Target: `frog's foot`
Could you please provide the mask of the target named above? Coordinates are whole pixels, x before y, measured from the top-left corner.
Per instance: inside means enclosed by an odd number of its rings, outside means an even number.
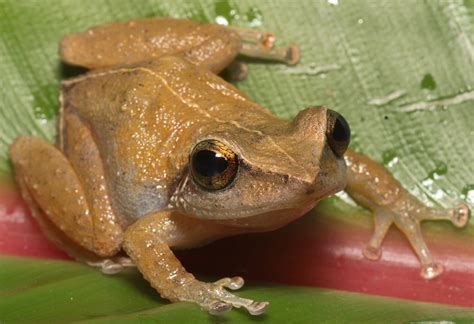
[[[299,50],[297,46],[293,44],[283,47],[266,48],[258,45],[243,43],[240,52],[242,55],[259,59],[274,61],[285,63],[289,65],[295,65],[299,60]]]
[[[371,260],[375,261],[380,259],[381,255],[381,248],[374,247],[369,245],[367,245],[363,252],[364,257],[370,260]]]
[[[447,209],[441,209],[431,208],[421,205],[417,202],[413,202],[411,208],[407,211],[420,221],[425,220],[447,220],[451,222],[454,226],[458,227],[462,227],[466,225],[468,221],[469,217],[470,211],[465,203],[460,203],[453,208]]]
[[[375,226],[373,235],[366,247],[363,251],[363,254],[367,259],[376,261],[380,259],[381,255],[381,246],[384,238],[387,232],[393,221],[390,213],[387,213],[385,210],[381,209],[374,212],[374,216]]]
[[[432,262],[428,264],[422,265],[422,268],[420,273],[423,278],[426,279],[432,279],[436,277],[441,274],[444,270],[443,266],[441,264]]]
[[[269,49],[274,47],[276,39],[275,35],[270,32],[261,31],[254,29],[245,28],[233,26],[229,28],[237,32],[244,43],[250,43],[255,44],[261,47]]]
[[[241,81],[245,79],[248,73],[248,66],[242,62],[234,61],[224,70],[224,78],[232,82],[233,81]]]
[[[240,54],[251,57],[268,60],[276,61],[285,63],[289,65],[293,65],[297,63],[299,59],[299,51],[297,46],[293,44],[285,47],[275,47],[276,38],[274,34],[270,32],[263,32],[256,30],[237,27],[229,27],[238,33],[242,42],[242,47],[240,51]]]
[[[256,30],[237,27],[229,27],[238,33],[242,42],[242,47],[240,50],[240,54],[251,57],[266,60],[281,62],[291,65],[297,64],[300,57],[299,51],[297,46],[293,44],[281,47],[275,47],[276,36],[270,32],[263,32]]]
[[[265,312],[268,302],[259,302],[244,298],[239,297],[227,291],[225,288],[236,290],[242,287],[245,281],[240,277],[234,277],[232,278],[224,278],[212,283],[205,283],[195,280],[185,286],[185,295],[177,297],[179,300],[192,302],[196,303],[213,315],[220,315],[230,311],[233,307],[238,308],[244,307],[251,315],[259,315]]]
[[[462,203],[459,203],[456,207],[452,209],[451,214],[451,221],[453,225],[460,228],[465,226],[467,224],[469,216],[469,209],[466,204]]]
[[[110,275],[116,274],[122,272],[126,268],[131,267],[135,267],[135,265],[131,259],[127,257],[118,256],[112,258],[104,259],[97,261],[89,261],[86,263],[90,266],[99,268],[102,273]]]
[[[374,211],[375,217],[375,231],[364,253],[369,259],[375,259],[378,255],[377,249],[379,249],[382,241],[390,225],[394,223],[406,236],[420,261],[422,277],[426,279],[434,278],[443,272],[443,267],[434,261],[423,238],[420,226],[420,222],[424,220],[448,220],[458,227],[466,226],[470,212],[466,205],[462,203],[451,209],[439,209],[426,207],[415,197],[402,187],[400,183],[384,168],[368,158],[348,149],[345,156],[348,175],[347,191],[355,200]]]

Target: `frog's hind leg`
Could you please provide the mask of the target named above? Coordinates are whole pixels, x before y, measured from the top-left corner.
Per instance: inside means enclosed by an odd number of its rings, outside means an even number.
[[[393,223],[405,234],[421,263],[421,276],[427,279],[431,279],[442,273],[443,269],[442,265],[434,262],[421,233],[420,222],[424,220],[450,220],[456,227],[462,227],[467,223],[469,212],[468,208],[463,204],[459,204],[456,208],[445,210],[426,207],[407,191],[401,185],[385,168],[364,156],[348,150],[345,156],[347,167],[347,185],[346,190],[357,202],[373,211],[375,215],[375,232],[363,254],[368,258],[377,260],[380,255],[379,247],[389,227]]]
[[[52,222],[43,212],[40,207],[36,204],[28,190],[25,182],[17,177],[17,184],[19,187],[23,199],[28,206],[31,213],[41,229],[42,233],[56,246],[59,247],[71,257],[76,260],[98,268],[105,274],[115,274],[127,267],[133,267],[134,265],[129,258],[119,256],[115,256],[110,258],[103,258],[80,246],[71,239]]]
[[[238,33],[241,39],[242,45],[239,53],[245,56],[266,60],[281,62],[289,65],[293,65],[297,63],[299,59],[299,51],[297,46],[293,44],[291,45],[280,47],[275,47],[276,36],[270,32],[264,32],[252,29],[236,27],[228,27]]]
[[[104,214],[93,214],[94,210],[89,206],[86,193],[76,172],[62,152],[52,145],[38,138],[32,137],[20,137],[12,145],[8,151],[14,167],[16,180],[20,187],[22,195],[48,238],[76,259],[86,262],[100,262],[105,258],[113,257],[121,249],[122,232],[113,219],[101,219]],[[100,225],[106,221],[110,223],[104,227]]]
[[[223,28],[215,32],[214,37],[208,39],[197,46],[189,49],[184,53],[184,57],[189,61],[197,65],[208,69],[215,73],[220,73],[227,67],[227,71],[233,80],[241,80],[245,78],[247,71],[246,65],[242,63],[232,64],[238,54],[254,58],[285,63],[291,65],[296,64],[299,59],[299,52],[296,45],[291,45],[284,47],[274,47],[275,36],[271,33],[248,29],[230,27]]]
[[[224,28],[218,28],[214,30],[213,37],[209,37],[200,44],[186,50],[182,53],[183,57],[188,61],[196,65],[207,69],[217,74],[224,70],[228,66],[231,64],[238,54],[241,44],[239,36],[231,30]]]
[[[254,44],[268,49],[273,48],[276,40],[276,36],[271,32],[262,31],[254,29],[249,28],[245,28],[234,26],[230,26],[229,29],[233,30],[238,33],[240,37],[242,42]]]
[[[266,48],[258,45],[252,44],[243,43],[241,49],[239,53],[245,56],[265,60],[275,61],[285,63],[289,65],[293,65],[297,63],[299,59],[299,51],[297,45],[291,45],[283,47]]]

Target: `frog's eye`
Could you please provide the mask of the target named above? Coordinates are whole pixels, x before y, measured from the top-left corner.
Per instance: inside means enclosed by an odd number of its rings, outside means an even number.
[[[330,147],[336,156],[341,157],[343,156],[347,149],[349,144],[351,135],[350,128],[347,122],[343,116],[334,111],[328,109],[326,134],[328,143]]]
[[[230,185],[235,178],[238,168],[238,158],[236,153],[235,153],[224,144],[216,140],[206,140],[198,143],[194,148],[190,157],[190,165],[192,177],[196,183],[205,189],[210,190],[220,190]]]

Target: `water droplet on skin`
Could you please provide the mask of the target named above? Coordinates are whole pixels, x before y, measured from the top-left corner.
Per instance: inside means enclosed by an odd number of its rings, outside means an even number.
[[[436,89],[437,85],[433,77],[430,73],[426,74],[425,74],[420,84],[421,89],[433,90]]]

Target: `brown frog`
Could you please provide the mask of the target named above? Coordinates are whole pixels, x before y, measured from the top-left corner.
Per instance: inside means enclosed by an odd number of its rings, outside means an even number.
[[[342,116],[324,107],[310,107],[302,111],[291,121],[279,119],[217,75],[240,54],[294,64],[299,59],[296,46],[276,48],[273,34],[167,18],[154,18],[107,24],[62,39],[60,49],[62,59],[68,63],[93,69],[84,75],[61,83],[59,137],[56,147],[36,137],[20,137],[11,145],[9,153],[23,197],[48,237],[75,258],[101,268],[104,273],[114,273],[134,264],[161,296],[170,300],[194,302],[215,315],[236,307],[243,307],[255,315],[263,313],[268,303],[239,298],[225,289],[237,290],[245,282],[239,277],[222,279],[213,283],[200,282],[184,269],[171,250],[196,247],[221,238],[242,233],[274,230],[301,216],[323,198],[344,189],[358,202],[372,210],[375,216],[375,232],[363,254],[370,259],[379,259],[381,242],[392,222],[405,233],[421,261],[423,278],[433,278],[442,272],[442,267],[433,261],[420,233],[420,221],[426,219],[447,219],[457,226],[466,225],[469,211],[463,203],[450,210],[436,210],[425,207],[413,197],[382,167],[365,157],[349,150],[350,128]],[[118,256],[122,248],[131,259]]]

